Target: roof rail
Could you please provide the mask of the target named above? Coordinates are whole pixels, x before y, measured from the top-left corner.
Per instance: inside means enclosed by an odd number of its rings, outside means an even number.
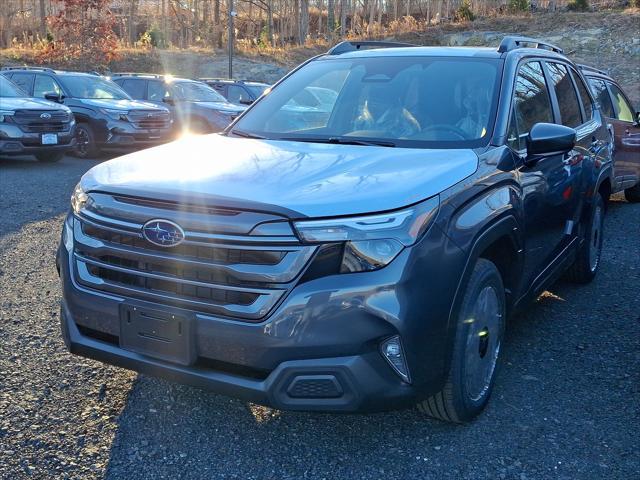
[[[199,81],[203,81],[204,82],[208,81],[221,82],[233,82],[244,83],[244,80],[231,79],[227,78],[209,77],[201,77],[203,78],[198,78]]]
[[[608,72],[604,70],[582,64],[577,64],[577,65],[580,70],[587,71],[595,72],[596,73],[607,76],[610,76]]]
[[[115,77],[129,76],[136,77],[145,77],[160,78],[166,76],[164,75],[151,73],[147,73],[125,72],[119,72],[117,73],[112,73],[108,76]]]
[[[343,41],[331,48],[327,53],[329,55],[338,55],[349,52],[371,48],[371,49],[380,48],[409,47],[418,47],[414,44],[385,41]]]
[[[56,72],[53,69],[45,67],[20,66],[5,66],[0,69],[1,70],[5,71],[16,70],[27,70],[44,71],[54,73]]]
[[[505,36],[501,42],[497,52],[504,53],[519,48],[536,48],[550,50],[562,54],[564,53],[563,49],[550,43],[528,37],[514,36]]]

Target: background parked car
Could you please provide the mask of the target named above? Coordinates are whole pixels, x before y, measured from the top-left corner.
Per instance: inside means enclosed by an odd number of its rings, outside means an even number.
[[[271,86],[265,83],[240,80],[209,78],[198,79],[214,89],[223,96],[231,103],[238,105],[250,105],[262,95]]]
[[[582,64],[580,68],[587,79],[604,115],[611,126],[614,143],[614,173],[615,179],[614,192],[624,190],[626,199],[630,202],[640,202],[640,112],[634,110],[628,97],[618,83],[605,72]]]
[[[9,78],[31,96],[55,101],[68,106],[75,116],[77,123],[76,133],[77,142],[74,154],[81,158],[94,157],[104,150],[132,150],[151,146],[168,141],[170,137],[171,121],[168,109],[150,103],[135,101],[117,85],[104,77],[86,73],[59,71],[46,68],[28,67],[11,67],[3,69],[0,73]]]
[[[8,79],[0,75],[0,155],[33,154],[40,162],[54,162],[60,160],[64,154],[73,148],[75,140],[75,122],[73,114],[69,108],[44,99],[27,98],[27,94]]]
[[[211,133],[221,131],[233,121],[247,107],[231,104],[221,95],[203,82],[163,75],[131,73],[113,74],[114,81],[130,94],[133,98],[147,101],[160,105],[166,105],[171,110],[174,121],[175,133],[186,130],[196,133]]]

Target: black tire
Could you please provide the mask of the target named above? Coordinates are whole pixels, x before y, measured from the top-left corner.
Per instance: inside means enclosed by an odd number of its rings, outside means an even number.
[[[575,283],[585,284],[591,282],[595,276],[600,265],[603,240],[603,233],[605,210],[605,204],[602,195],[598,194],[594,198],[594,200],[585,232],[584,241],[579,250],[574,262],[567,271],[565,276],[568,281]]]
[[[60,161],[64,157],[64,153],[60,152],[49,152],[45,153],[37,153],[35,156],[39,162],[46,163],[54,163]]]
[[[76,127],[76,145],[73,151],[73,155],[78,158],[84,159],[88,159],[97,157],[99,153],[95,142],[95,135],[90,125],[86,123],[79,123]]]
[[[640,201],[640,183],[632,187],[625,190],[624,189],[624,194],[627,201],[631,203],[639,203]]]
[[[506,314],[504,286],[499,271],[491,261],[484,259],[478,259],[467,285],[459,312],[450,369],[445,386],[440,392],[416,405],[421,412],[440,420],[456,423],[468,422],[480,414],[488,403],[495,380],[499,358],[500,348],[503,340]],[[482,302],[486,307],[481,311]]]

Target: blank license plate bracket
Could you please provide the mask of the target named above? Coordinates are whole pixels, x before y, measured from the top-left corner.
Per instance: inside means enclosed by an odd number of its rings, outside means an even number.
[[[190,365],[195,362],[196,356],[194,341],[194,318],[189,316],[169,311],[146,308],[142,308],[136,305],[122,304],[120,311],[120,347],[127,350],[163,360],[184,365]]]

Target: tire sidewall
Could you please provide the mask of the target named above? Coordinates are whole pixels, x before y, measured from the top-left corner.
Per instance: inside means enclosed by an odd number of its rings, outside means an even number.
[[[452,399],[461,421],[467,421],[479,414],[485,407],[491,395],[499,368],[501,356],[499,352],[496,364],[488,387],[481,397],[474,400],[467,390],[465,378],[466,372],[465,358],[467,338],[470,326],[466,321],[470,316],[477,298],[480,293],[485,287],[490,286],[494,288],[499,304],[501,315],[499,332],[500,350],[502,350],[504,339],[506,308],[505,296],[503,283],[499,272],[493,263],[481,258],[476,265],[467,285],[461,307],[459,311],[451,373]]]
[[[91,128],[88,124],[84,123],[76,125],[76,134],[78,137],[81,130],[85,132],[87,136],[87,140],[86,151],[82,154],[77,147],[74,151],[74,156],[82,159],[86,159],[91,157],[95,155],[95,137]]]
[[[585,260],[587,269],[592,276],[595,276],[600,266],[602,258],[603,234],[604,226],[605,210],[604,201],[601,195],[596,195],[591,209],[588,227],[586,234],[585,243]],[[591,253],[593,246],[591,241],[593,228],[594,228],[596,212],[599,207],[601,215],[600,220],[600,233],[598,239],[598,243],[597,247],[599,250],[597,263],[594,269],[591,268],[590,261]]]

